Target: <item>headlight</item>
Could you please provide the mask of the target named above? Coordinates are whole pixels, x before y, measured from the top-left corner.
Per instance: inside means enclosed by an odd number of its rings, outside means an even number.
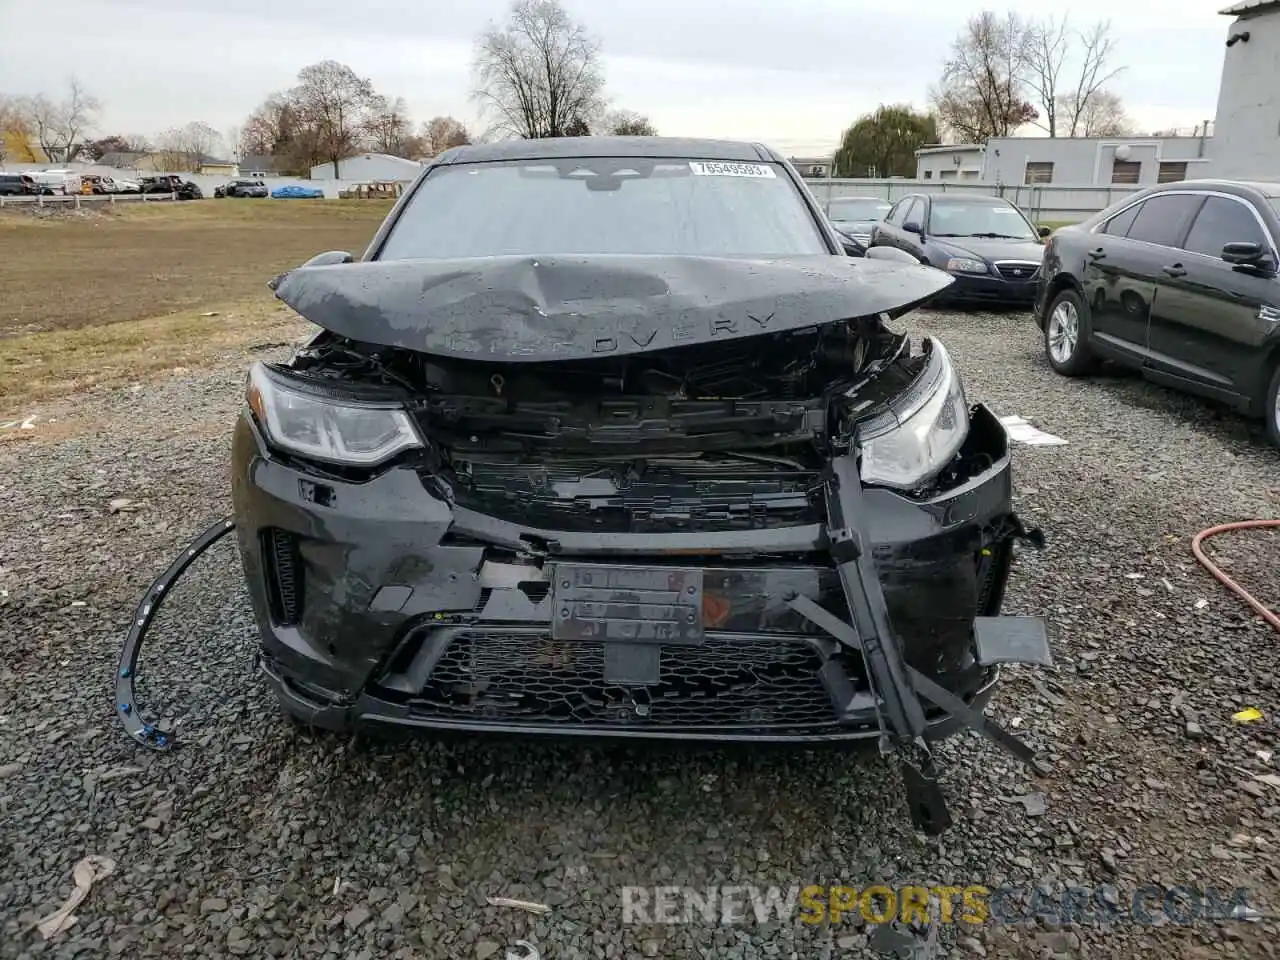
[[[245,398],[274,446],[304,457],[322,461],[362,466],[375,465],[406,449],[421,447],[422,443],[407,412],[398,404],[387,402],[369,403],[291,388],[272,377],[260,361],[250,369]]]
[[[969,258],[952,258],[947,261],[946,268],[947,272],[955,272],[981,274],[989,273],[989,269],[986,263],[980,260]]]
[[[865,482],[907,490],[918,488],[943,469],[963,443],[969,428],[968,406],[961,381],[941,343],[932,339],[927,367],[910,389],[895,401],[889,414],[872,419],[861,432],[861,476]]]

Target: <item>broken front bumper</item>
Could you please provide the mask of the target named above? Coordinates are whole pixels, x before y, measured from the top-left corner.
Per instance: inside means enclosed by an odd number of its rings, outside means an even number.
[[[883,726],[862,652],[823,629],[795,605],[804,598],[842,619],[851,615],[824,524],[713,533],[605,534],[535,530],[454,507],[430,494],[414,468],[396,467],[367,482],[346,482],[288,463],[268,450],[251,417],[244,416],[235,431],[233,476],[236,529],[261,638],[261,662],[288,711],[320,727],[344,728],[357,721],[443,729],[683,739],[806,741],[877,738]],[[1008,442],[991,412],[977,407],[967,446],[990,464],[959,486],[924,501],[883,489],[862,489],[864,528],[905,663],[979,709],[990,695],[1002,659],[997,620],[1018,523],[1012,514]],[[665,634],[653,634],[652,613],[636,615],[637,588],[652,586],[647,602],[671,621]],[[925,711],[930,737],[952,733],[958,722],[951,711]],[[583,593],[582,575],[616,579],[622,593]],[[984,627],[987,655],[978,657]]]

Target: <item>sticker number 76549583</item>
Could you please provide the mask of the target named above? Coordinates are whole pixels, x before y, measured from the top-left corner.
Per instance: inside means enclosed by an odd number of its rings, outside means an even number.
[[[772,179],[777,176],[770,165],[749,163],[710,161],[690,161],[690,167],[693,174],[701,176],[722,176]]]

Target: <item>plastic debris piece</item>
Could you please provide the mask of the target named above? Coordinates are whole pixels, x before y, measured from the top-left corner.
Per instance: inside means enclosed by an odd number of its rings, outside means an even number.
[[[112,874],[116,865],[114,860],[105,856],[91,855],[83,858],[75,866],[73,871],[74,889],[63,905],[40,921],[37,926],[43,938],[47,940],[71,927],[76,921],[73,912],[88,895],[94,883]]]
[[[510,907],[523,910],[536,915],[545,915],[551,911],[551,907],[545,904],[502,897],[486,897],[487,903],[492,906]]]
[[[1249,707],[1232,715],[1233,722],[1237,724],[1244,724],[1256,722],[1264,718],[1261,711],[1253,707]]]
[[[1271,763],[1273,756],[1273,751],[1264,749],[1256,751],[1255,755],[1264,763]]]
[[[1016,416],[1007,416],[998,418],[1013,441],[1033,446],[1067,445],[1066,440],[1039,430],[1022,417]]]
[[[1194,605],[1195,609],[1203,609],[1209,605],[1207,599],[1201,598],[1196,601]]]

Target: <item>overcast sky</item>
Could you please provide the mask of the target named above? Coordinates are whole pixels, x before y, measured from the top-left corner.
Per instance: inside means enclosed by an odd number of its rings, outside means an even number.
[[[269,92],[290,86],[300,66],[323,59],[338,59],[372,80],[380,93],[404,96],[416,119],[451,113],[474,127],[481,126],[469,97],[473,41],[489,20],[502,19],[508,0],[471,0],[460,6],[429,0],[305,0],[297,5],[244,0],[56,0],[35,19],[47,26],[54,15],[57,35],[34,35],[36,0],[0,0],[0,93],[61,93],[72,71],[104,102],[99,132],[153,133],[192,120],[204,120],[222,132],[238,124]],[[968,0],[814,0],[799,4],[768,0],[564,0],[566,7],[603,42],[608,91],[614,105],[647,113],[662,134],[759,139],[791,154],[828,152],[850,120],[884,102],[926,103],[927,91],[964,20],[985,6]],[[1124,73],[1113,84],[1141,129],[1192,126],[1214,115],[1228,19],[1215,12],[1229,0],[1075,0],[1069,6],[1075,25],[1110,16]]]

